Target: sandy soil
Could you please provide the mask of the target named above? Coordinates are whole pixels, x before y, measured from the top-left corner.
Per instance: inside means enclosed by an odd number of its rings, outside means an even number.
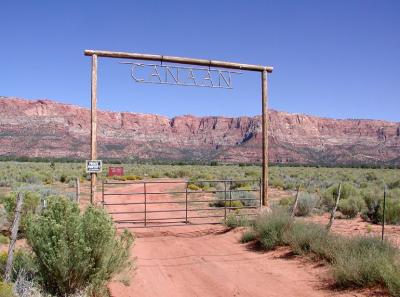
[[[132,249],[132,255],[136,257],[135,264],[136,268],[123,276],[118,276],[109,286],[110,292],[113,297],[130,297],[139,296],[143,297],[160,296],[182,297],[195,296],[303,296],[372,296],[374,293],[363,291],[338,291],[332,290],[329,274],[325,266],[307,261],[303,258],[291,256],[288,249],[284,248],[271,252],[261,252],[254,250],[251,246],[239,243],[239,239],[243,230],[238,229],[229,231],[221,225],[189,225],[180,227],[172,226],[166,228],[156,227],[141,229],[133,229],[137,237],[135,245]],[[135,210],[139,208],[136,204],[126,206],[108,206],[108,211],[129,210]],[[153,210],[170,209],[177,206],[156,204],[151,206]],[[162,191],[171,187],[164,184],[153,185],[152,191]],[[180,198],[171,195],[151,198],[175,201]],[[132,196],[119,195],[120,201],[136,201]],[[127,218],[127,214],[116,214],[116,219]],[[112,192],[121,192],[127,190],[113,187]],[[137,190],[134,185],[130,190]]]

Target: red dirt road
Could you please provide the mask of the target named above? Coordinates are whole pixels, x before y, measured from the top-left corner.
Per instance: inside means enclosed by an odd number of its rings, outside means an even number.
[[[181,233],[172,234],[168,236],[159,234],[152,237],[138,238],[135,246],[132,251],[137,258],[136,262],[137,270],[131,274],[130,287],[118,282],[113,282],[109,287],[113,297],[132,297],[137,296],[146,297],[161,296],[170,297],[205,296],[250,296],[254,297],[259,296],[302,296],[306,297],[319,296],[366,296],[365,294],[352,292],[335,292],[329,289],[329,276],[325,268],[297,257],[293,258],[288,257],[288,249],[280,249],[274,252],[262,253],[251,250],[248,246],[238,243],[241,231],[232,231],[225,233],[221,233],[214,229],[214,233],[209,234],[211,229],[191,232],[188,227],[182,227]]]
[[[242,230],[226,231],[223,226],[207,225],[199,226],[191,225],[179,227],[137,229],[135,233],[138,237],[132,250],[132,255],[136,258],[135,263],[136,269],[123,277],[125,284],[118,280],[120,276],[108,286],[112,297],[151,297],[155,296],[172,297],[213,296],[246,296],[250,297],[265,296],[277,297],[290,296],[318,297],[323,296],[369,296],[366,292],[352,292],[334,291],[330,289],[329,273],[325,267],[297,257],[291,257],[286,248],[271,252],[260,252],[252,250],[248,245],[238,243]],[[163,200],[177,198],[170,196],[162,196]],[[130,197],[126,196],[123,201],[129,201]],[[112,211],[116,211],[116,206],[111,206]],[[167,207],[161,204],[160,209]],[[129,285],[126,284],[129,279]]]

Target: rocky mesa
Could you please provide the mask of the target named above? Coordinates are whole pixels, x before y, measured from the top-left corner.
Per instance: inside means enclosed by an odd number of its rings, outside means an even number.
[[[224,163],[258,163],[261,159],[261,117],[229,117],[215,116],[199,117],[188,115],[170,118],[158,115],[122,112],[109,112],[99,111],[98,116],[98,138],[99,156],[106,159],[159,160],[178,160],[198,162],[218,161]],[[268,115],[269,119],[269,161],[273,163],[292,163],[329,165],[336,164],[371,164],[400,165],[400,123],[375,120],[338,120],[271,110]],[[44,100],[30,101],[12,97],[0,97],[0,156],[24,157],[89,158],[90,148],[90,110],[81,107]]]

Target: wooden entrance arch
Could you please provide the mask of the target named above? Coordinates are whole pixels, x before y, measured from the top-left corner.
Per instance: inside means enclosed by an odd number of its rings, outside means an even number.
[[[96,137],[97,131],[97,75],[98,57],[154,61],[203,66],[243,70],[261,72],[262,96],[262,206],[268,206],[268,116],[267,112],[268,108],[268,91],[267,74],[273,72],[273,67],[269,66],[254,65],[211,60],[159,55],[121,52],[95,50],[85,50],[83,55],[92,57],[91,86],[91,160],[97,159],[97,141]],[[91,173],[91,203],[96,202],[96,187],[97,173]]]

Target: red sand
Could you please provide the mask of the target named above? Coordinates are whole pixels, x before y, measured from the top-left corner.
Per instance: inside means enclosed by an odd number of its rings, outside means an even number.
[[[208,225],[196,226],[190,225],[181,227],[175,227],[139,229],[134,230],[137,237],[135,245],[132,249],[132,255],[136,258],[135,262],[136,270],[130,272],[127,277],[130,283],[128,287],[117,280],[109,284],[111,296],[116,297],[132,297],[139,296],[143,297],[160,296],[182,297],[197,296],[277,296],[302,296],[306,297],[319,296],[372,296],[373,292],[335,291],[330,288],[331,281],[326,267],[322,265],[313,263],[302,258],[290,256],[289,250],[284,248],[271,252],[259,252],[254,250],[248,245],[238,243],[242,230],[227,231],[222,225]],[[171,190],[172,186],[160,185],[154,185],[152,190]],[[138,206],[112,206],[112,210],[121,209],[134,209]],[[164,209],[172,206],[160,205],[153,205],[152,209]],[[167,195],[162,197],[163,200],[169,199],[172,201],[178,198]],[[132,201],[136,198],[122,196],[123,201]],[[112,191],[126,192],[126,190],[118,188]]]

